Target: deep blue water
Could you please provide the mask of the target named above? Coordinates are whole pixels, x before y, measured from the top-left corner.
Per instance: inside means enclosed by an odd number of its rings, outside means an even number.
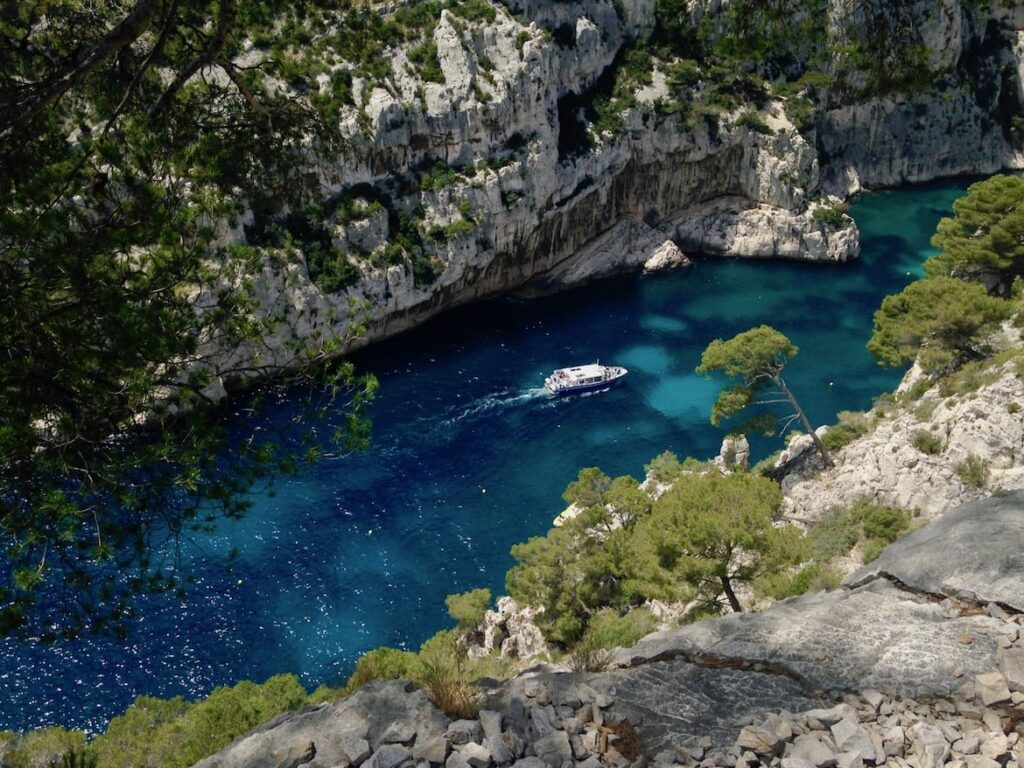
[[[966,183],[949,182],[922,188],[865,196],[852,209],[862,231],[863,255],[858,263],[838,266],[756,261],[703,261],[672,275],[618,277],[537,301],[499,300],[458,310],[358,356],[358,365],[377,374],[382,387],[373,408],[374,444],[366,454],[325,460],[301,476],[279,481],[276,496],[257,498],[252,514],[199,544],[211,557],[201,560],[195,584],[185,599],[150,599],[128,643],[92,638],[45,648],[0,642],[0,729],[22,729],[47,724],[99,728],[140,694],[201,696],[217,685],[296,671],[309,686],[342,681],[360,653],[382,644],[413,648],[447,623],[443,600],[447,594],[485,585],[500,594],[512,544],[545,532],[562,505],[559,494],[582,466],[601,466],[607,473],[641,475],[643,465],[662,450],[706,458],[716,453],[723,434],[707,422],[717,386],[692,373],[707,342],[768,322],[787,334],[802,350],[788,369],[788,381],[815,423],[831,422],[839,410],[868,408],[874,396],[896,385],[900,373],[878,368],[865,350],[873,313],[884,295],[897,291],[919,272],[932,231]],[[617,389],[589,396],[551,401],[537,391],[544,375],[556,367],[599,359],[627,366],[632,372]],[[287,400],[267,405],[264,417],[284,421],[293,408]],[[219,554],[239,546],[241,560],[229,574]],[[779,445],[761,440],[754,449],[762,456]]]

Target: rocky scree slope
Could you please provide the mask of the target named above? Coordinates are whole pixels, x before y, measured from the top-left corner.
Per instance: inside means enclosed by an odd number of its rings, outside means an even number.
[[[950,507],[987,496],[994,491],[1024,490],[1024,421],[1019,410],[1024,406],[1024,387],[1018,357],[1008,360],[997,360],[977,375],[977,387],[964,392],[950,392],[941,382],[905,405],[881,404],[866,416],[875,422],[868,433],[836,452],[834,468],[826,469],[819,465],[805,437],[792,444],[782,459],[797,458],[796,467],[781,480],[786,519],[811,524],[835,509],[848,507],[863,497],[876,504],[900,507],[929,520]],[[896,394],[907,397],[921,376],[916,367],[908,373]],[[975,472],[966,471],[973,463]]]
[[[1017,492],[965,505],[891,545],[877,562],[850,577],[841,589],[789,599],[758,614],[737,614],[647,636],[635,648],[617,650],[611,671],[584,675],[534,667],[491,692],[478,719],[451,721],[432,706],[423,693],[400,681],[370,684],[341,701],[281,716],[197,765],[207,768],[246,766],[367,766],[371,768],[480,768],[509,765],[525,768],[684,766],[847,768],[886,764],[924,768],[952,765],[979,768],[1017,768],[1024,755],[1024,495]]]
[[[664,20],[650,0],[483,3],[494,15],[465,17],[445,8],[422,45],[389,48],[390,76],[375,79],[336,59],[316,78],[313,91],[329,94],[336,75],[353,71],[347,102],[336,108],[343,150],[319,160],[307,172],[311,196],[322,203],[312,214],[292,210],[302,226],[293,226],[298,255],[268,258],[267,267],[253,280],[261,311],[281,322],[259,348],[242,348],[217,368],[256,356],[266,366],[293,364],[290,348],[295,340],[314,343],[346,338],[349,349],[411,327],[445,308],[533,284],[545,290],[646,263],[659,248],[659,262],[671,265],[686,262],[676,246],[693,253],[844,261],[858,254],[857,231],[849,217],[816,215],[831,195],[842,197],[862,189],[1021,166],[1011,122],[1021,103],[1019,68],[1024,54],[1024,10],[963,0],[916,0],[879,11],[876,4],[830,0],[829,24],[841,35],[847,26],[863,25],[866,38],[877,24],[912,25],[927,56],[920,66],[934,73],[935,86],[910,93],[841,94],[819,85],[798,127],[791,119],[786,97],[774,95],[752,120],[753,109],[713,109],[691,120],[672,113],[668,64],[654,62],[649,85],[638,87],[623,112],[621,131],[597,133],[580,115],[587,114],[607,78],[616,78],[624,58]],[[248,211],[223,238],[270,249],[278,244],[265,233],[295,224],[286,214]],[[730,3],[696,1],[684,5],[694,25],[717,30],[730,11]],[[312,263],[305,236],[332,253],[327,264]],[[436,49],[437,71],[427,74],[418,63]],[[245,54],[249,65],[260,60],[255,47]],[[875,9],[870,20],[856,9]],[[695,100],[706,86],[692,85]]]

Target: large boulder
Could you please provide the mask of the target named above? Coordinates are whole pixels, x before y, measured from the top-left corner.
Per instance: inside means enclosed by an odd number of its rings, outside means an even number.
[[[935,595],[947,596],[976,603],[998,603],[1024,612],[1024,492],[1018,491],[964,505],[940,517],[928,525],[903,537],[887,548],[877,560],[850,576],[846,583],[852,588],[884,576],[909,588]]]
[[[284,714],[247,734],[226,749],[198,763],[196,768],[250,768],[254,766],[281,766],[304,765],[310,768],[332,768],[336,766],[359,766],[365,762],[374,768],[393,768],[409,759],[421,742],[438,744],[447,729],[448,719],[428,701],[425,693],[402,681],[372,682],[340,701]],[[311,761],[302,760],[311,753],[316,755]]]

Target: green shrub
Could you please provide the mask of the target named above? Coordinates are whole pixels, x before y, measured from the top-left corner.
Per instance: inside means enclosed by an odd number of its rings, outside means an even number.
[[[408,52],[408,58],[420,78],[427,82],[434,82],[443,84],[445,80],[443,72],[439,64],[437,47],[432,37],[428,39]]]
[[[496,13],[494,5],[486,0],[460,0],[453,2],[449,5],[451,11],[458,16],[469,21],[478,21],[493,22],[496,18]]]
[[[850,443],[866,434],[870,429],[871,423],[865,413],[845,411],[838,414],[839,423],[831,427],[822,439],[827,449],[831,451],[837,451]]]
[[[368,652],[359,658],[354,669],[345,686],[345,692],[351,692],[374,680],[387,680],[411,677],[416,659],[416,654],[406,651],[389,647],[381,647]]]
[[[670,483],[675,481],[680,475],[682,471],[682,467],[676,454],[666,450],[665,452],[656,457],[644,467],[646,474],[652,476],[658,483]]]
[[[861,525],[849,508],[838,508],[829,512],[810,528],[808,534],[814,559],[819,562],[827,562],[847,554],[857,543],[861,536]]]
[[[5,768],[46,768],[51,765],[59,766],[66,756],[82,754],[86,749],[86,735],[80,731],[70,731],[60,727],[48,727],[31,731],[26,734],[11,741],[7,751],[0,751]]]
[[[813,220],[818,223],[832,229],[839,229],[846,225],[849,206],[843,202],[832,206],[820,206],[816,208],[813,213]]]
[[[449,616],[456,621],[460,630],[473,630],[482,623],[485,613],[489,609],[492,595],[490,589],[480,588],[463,593],[450,595],[445,598],[445,603]]]
[[[436,256],[430,257],[423,255],[416,258],[413,263],[413,268],[414,284],[417,288],[427,286],[433,284],[440,276],[444,270],[444,262]]]
[[[868,564],[875,561],[881,554],[889,543],[880,539],[869,539],[865,544],[862,551],[862,560],[863,564]]]
[[[475,224],[471,221],[465,219],[461,219],[453,222],[446,226],[444,231],[446,240],[454,240],[471,234],[475,228]]]
[[[468,671],[465,645],[458,641],[456,632],[449,630],[438,633],[423,644],[417,657],[413,679],[424,688],[433,704],[454,719],[476,718],[481,708],[477,689],[472,685]]]
[[[820,564],[812,563],[796,571],[770,574],[758,579],[754,586],[755,592],[760,595],[769,597],[776,600],[780,600],[806,593],[809,589],[820,568]]]
[[[140,695],[123,714],[111,720],[105,732],[94,739],[92,747],[100,765],[104,768],[133,768],[137,766],[154,764],[150,755],[172,755],[176,747],[176,735],[173,727],[167,727],[184,716],[193,705],[180,697],[165,700]]]
[[[956,465],[955,470],[958,476],[966,486],[979,490],[985,488],[988,483],[990,472],[989,462],[971,453],[966,459]]]
[[[614,609],[606,608],[594,614],[591,618],[587,633],[598,648],[609,649],[619,647],[630,647],[645,636],[656,630],[658,623],[657,618],[646,608],[635,608],[623,614]]]
[[[592,634],[586,633],[571,649],[568,656],[569,666],[573,672],[582,673],[594,673],[606,671],[610,665],[612,658],[611,652],[599,644]]]
[[[756,133],[763,135],[771,135],[775,132],[771,128],[755,110],[745,110],[737,119],[735,124],[739,127],[744,127]]]
[[[871,505],[865,509],[862,515],[862,521],[863,531],[866,538],[890,543],[894,541],[909,527],[910,521],[908,516],[901,510],[896,508]]]
[[[911,444],[918,450],[928,455],[937,455],[941,453],[943,449],[943,444],[939,437],[926,430],[916,430],[911,437]]]

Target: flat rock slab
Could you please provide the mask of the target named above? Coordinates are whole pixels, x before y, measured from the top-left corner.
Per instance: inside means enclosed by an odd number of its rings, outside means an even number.
[[[735,741],[742,723],[762,721],[768,713],[782,709],[797,712],[822,706],[822,702],[806,695],[798,682],[788,677],[726,668],[705,668],[679,660],[650,663],[630,670],[616,670],[595,675],[588,681],[593,688],[615,698],[606,713],[611,720],[626,719],[637,724],[637,734],[645,750],[651,754],[681,746],[695,746],[699,737],[710,736],[718,747],[725,747]]]
[[[909,587],[929,593],[980,603],[996,602],[1024,612],[1024,492],[1014,492],[967,504],[945,514],[923,528],[903,537],[888,547],[876,561],[847,578],[848,586],[856,586],[882,576],[893,578]]]
[[[916,598],[882,579],[858,588],[810,594],[780,602],[763,613],[735,614],[648,636],[632,648],[616,651],[615,666],[632,667],[662,659],[681,658],[709,663],[762,664],[800,679],[806,691],[875,689],[913,695],[948,694],[963,682],[957,674],[977,674],[996,668],[996,636],[1003,622],[983,615],[948,618],[939,605]]]
[[[311,742],[315,747],[317,756],[311,761],[301,763],[306,768],[334,768],[362,763],[369,755],[369,749],[379,749],[387,739],[425,740],[441,738],[448,725],[448,719],[428,701],[425,693],[402,681],[372,682],[341,701],[284,714],[243,736],[226,749],[196,764],[195,768],[250,768],[257,765],[269,768],[290,768],[296,759],[306,754]],[[404,746],[397,744],[384,750],[381,759],[403,756]]]

